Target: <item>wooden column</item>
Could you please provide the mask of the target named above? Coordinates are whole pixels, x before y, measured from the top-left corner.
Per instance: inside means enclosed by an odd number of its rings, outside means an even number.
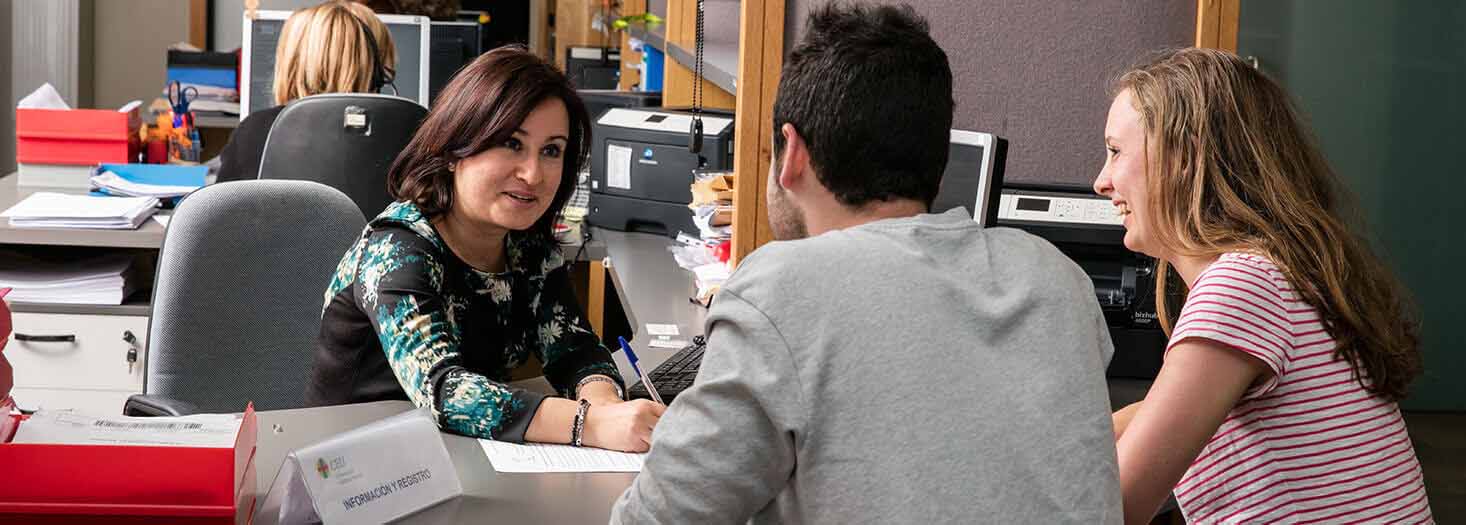
[[[1214,48],[1236,53],[1240,10],[1240,0],[1198,0],[1197,5],[1196,38],[1195,47]]]
[[[625,91],[641,82],[641,75],[639,67],[642,59],[642,54],[631,49],[629,31],[620,31],[620,57],[621,61],[620,76],[617,89]],[[621,5],[620,14],[624,16],[640,15],[646,12],[646,0],[623,0]]]
[[[773,240],[767,217],[766,192],[773,145],[772,112],[783,63],[785,0],[743,0],[741,5],[737,111],[735,126],[735,169],[736,175],[734,228],[732,262],[736,264],[759,246]]]
[[[602,260],[592,260],[589,265],[587,313],[588,321],[598,338],[604,338],[604,324],[606,273],[606,269]]]
[[[207,48],[208,20],[208,0],[190,0],[188,9],[189,17],[189,43],[197,47],[206,51],[213,51]]]

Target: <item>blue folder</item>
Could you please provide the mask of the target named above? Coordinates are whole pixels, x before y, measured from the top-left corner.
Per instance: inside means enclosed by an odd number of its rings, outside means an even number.
[[[204,165],[192,166],[161,164],[100,164],[100,170],[110,171],[125,179],[136,183],[158,185],[203,187],[209,169]]]

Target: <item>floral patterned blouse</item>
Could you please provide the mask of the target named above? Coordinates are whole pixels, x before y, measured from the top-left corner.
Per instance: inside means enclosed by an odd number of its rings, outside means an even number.
[[[399,201],[368,224],[360,240],[344,255],[325,295],[320,334],[306,399],[313,406],[403,398],[430,408],[440,428],[453,433],[519,443],[545,395],[508,386],[511,371],[532,357],[541,362],[546,378],[562,396],[571,397],[577,383],[586,376],[600,374],[621,381],[611,355],[591,331],[574,298],[562,255],[554,241],[512,231],[506,240],[507,272],[489,273],[476,270],[456,257],[415,205]]]

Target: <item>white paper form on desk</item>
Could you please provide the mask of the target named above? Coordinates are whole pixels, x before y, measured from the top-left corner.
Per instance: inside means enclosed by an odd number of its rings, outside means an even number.
[[[233,447],[241,424],[240,416],[235,414],[205,414],[177,417],[94,416],[66,410],[39,410],[21,423],[11,443],[86,445],[128,445],[224,448]]]
[[[507,473],[596,472],[640,472],[646,454],[619,452],[593,448],[545,444],[516,444],[484,439],[479,439],[479,443],[496,471]]]

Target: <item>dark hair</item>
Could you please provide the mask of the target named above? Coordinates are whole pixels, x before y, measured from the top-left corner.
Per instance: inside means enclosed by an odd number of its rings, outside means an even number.
[[[938,192],[948,155],[953,108],[952,77],[946,54],[928,34],[928,23],[909,6],[876,6],[831,2],[809,14],[803,40],[791,51],[784,65],[773,113],[775,154],[781,158],[786,143],[779,129],[785,123],[793,124],[808,146],[819,181],[848,207],[897,198],[920,200],[930,206]]]
[[[407,146],[397,157],[388,174],[388,188],[394,200],[413,202],[426,217],[432,218],[447,212],[452,207],[454,173],[448,169],[456,161],[480,153],[507,140],[536,106],[550,97],[559,98],[565,105],[569,118],[569,131],[560,183],[548,210],[528,231],[552,238],[554,225],[575,188],[580,170],[587,160],[592,125],[583,103],[565,76],[552,65],[517,44],[495,49],[480,56],[456,74],[438,96],[432,109]]]

